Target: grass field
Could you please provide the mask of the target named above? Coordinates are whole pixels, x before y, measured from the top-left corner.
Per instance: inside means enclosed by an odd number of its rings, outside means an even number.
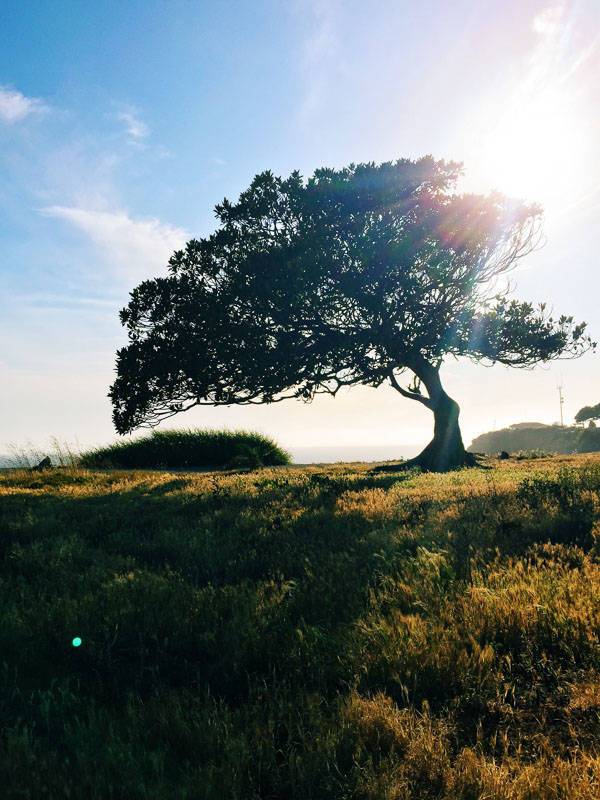
[[[76,469],[0,472],[0,645],[1,795],[6,798],[261,798],[265,800],[454,798],[500,800],[600,798],[600,457],[564,457],[491,463],[493,467],[444,475],[374,474],[364,465],[266,468],[249,473],[96,472]]]

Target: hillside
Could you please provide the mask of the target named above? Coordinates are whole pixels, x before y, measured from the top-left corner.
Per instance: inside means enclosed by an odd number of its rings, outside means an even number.
[[[563,454],[593,452],[600,451],[600,429],[578,427],[574,426],[544,425],[540,423],[518,423],[507,428],[482,434],[475,438],[468,449],[472,452],[484,453],[490,455],[503,451],[511,453],[538,450],[550,453]]]
[[[596,537],[600,526],[600,457],[591,456],[491,462],[492,467],[443,475],[374,474],[364,465],[267,468],[248,474],[61,470],[0,472],[2,711],[3,728],[0,767],[4,798],[262,798],[270,800],[418,798],[597,799],[600,782],[600,570]]]

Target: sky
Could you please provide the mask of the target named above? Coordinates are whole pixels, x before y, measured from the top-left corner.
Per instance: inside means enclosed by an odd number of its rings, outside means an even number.
[[[117,316],[133,287],[143,279],[164,274],[169,255],[187,241],[213,232],[215,203],[234,198],[265,168],[283,176],[296,169],[309,176],[315,168],[425,155],[464,162],[463,190],[487,192],[493,189],[541,203],[545,209],[545,246],[520,264],[512,279],[517,298],[540,301],[589,324],[590,334],[600,340],[600,1],[474,0],[275,1],[123,0],[4,0],[0,6],[0,453],[10,445],[43,444],[50,436],[84,447],[114,440],[108,390],[113,379],[115,350],[127,341]],[[324,458],[345,448],[418,447],[431,438],[432,414],[389,388],[356,388],[306,404],[292,400],[268,407],[198,408],[169,422],[169,427],[244,427],[267,432],[292,449],[323,448]],[[529,372],[449,360],[442,369],[448,392],[459,401],[465,441],[487,430],[520,421],[557,422],[559,414],[557,385],[564,384],[566,422],[582,406],[600,401],[600,356],[588,354],[580,360],[555,362]]]

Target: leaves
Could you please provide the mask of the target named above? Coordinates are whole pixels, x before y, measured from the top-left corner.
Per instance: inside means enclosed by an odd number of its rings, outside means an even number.
[[[585,406],[579,410],[575,416],[575,421],[578,423],[600,419],[600,403],[593,406]]]
[[[448,353],[525,367],[561,355],[579,355],[592,345],[582,325],[563,315],[556,322],[544,309],[489,296],[495,279],[506,273],[539,243],[540,208],[510,203],[501,196],[456,195],[453,190],[462,167],[426,156],[422,159],[352,165],[342,169],[319,169],[305,182],[297,171],[284,180],[267,171],[257,175],[235,204],[226,199],[215,208],[219,227],[209,238],[191,241],[169,259],[169,277],[144,282],[135,289],[120,319],[128,330],[129,344],[117,353],[117,377],[110,391],[116,428],[121,434],[200,404],[218,405],[275,402],[288,398],[310,399],[320,392],[334,394],[343,386],[362,384],[377,386],[419,359],[437,367]]]

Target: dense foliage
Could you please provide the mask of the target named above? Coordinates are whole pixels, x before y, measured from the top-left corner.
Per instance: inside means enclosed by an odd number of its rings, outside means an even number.
[[[535,247],[539,239],[540,208],[507,201],[503,196],[457,195],[454,190],[460,165],[428,158],[318,170],[305,182],[297,171],[285,180],[267,171],[257,176],[235,204],[225,200],[215,209],[220,227],[206,239],[191,241],[169,260],[169,276],[145,281],[136,288],[120,318],[128,330],[129,344],[117,353],[117,377],[111,389],[115,426],[121,434],[199,405],[270,403],[289,398],[311,399],[317,393],[335,394],[342,386],[391,384],[400,394],[425,405],[435,416],[434,440],[418,461],[424,469],[443,469],[467,462],[458,424],[458,405],[445,394],[438,370],[445,355],[526,367],[558,357],[579,355],[592,346],[584,327],[565,315],[554,319],[543,304],[537,307],[498,294],[497,280]],[[400,384],[406,370],[414,377],[409,388]]]
[[[600,451],[600,430],[592,428],[588,429],[573,426],[545,425],[525,426],[519,424],[495,431],[487,432],[475,438],[469,448],[473,452],[495,454],[501,451],[512,453],[531,450],[539,450],[551,453],[579,453]]]
[[[0,472],[0,653],[0,775],[3,799],[30,798],[249,800],[397,799],[596,800],[600,793],[600,568],[599,564],[600,460],[591,457],[497,463],[493,470],[469,470],[447,476],[373,473],[359,467],[266,469],[252,474],[91,472],[74,469]]]
[[[85,467],[144,468],[200,468],[278,466],[290,463],[290,455],[268,437],[255,432],[195,429],[185,430],[154,431],[149,435],[125,442],[120,442],[84,453],[79,460],[80,465]]]
[[[575,417],[575,421],[578,423],[582,423],[587,421],[600,419],[600,403],[593,406],[585,406],[578,411]]]

